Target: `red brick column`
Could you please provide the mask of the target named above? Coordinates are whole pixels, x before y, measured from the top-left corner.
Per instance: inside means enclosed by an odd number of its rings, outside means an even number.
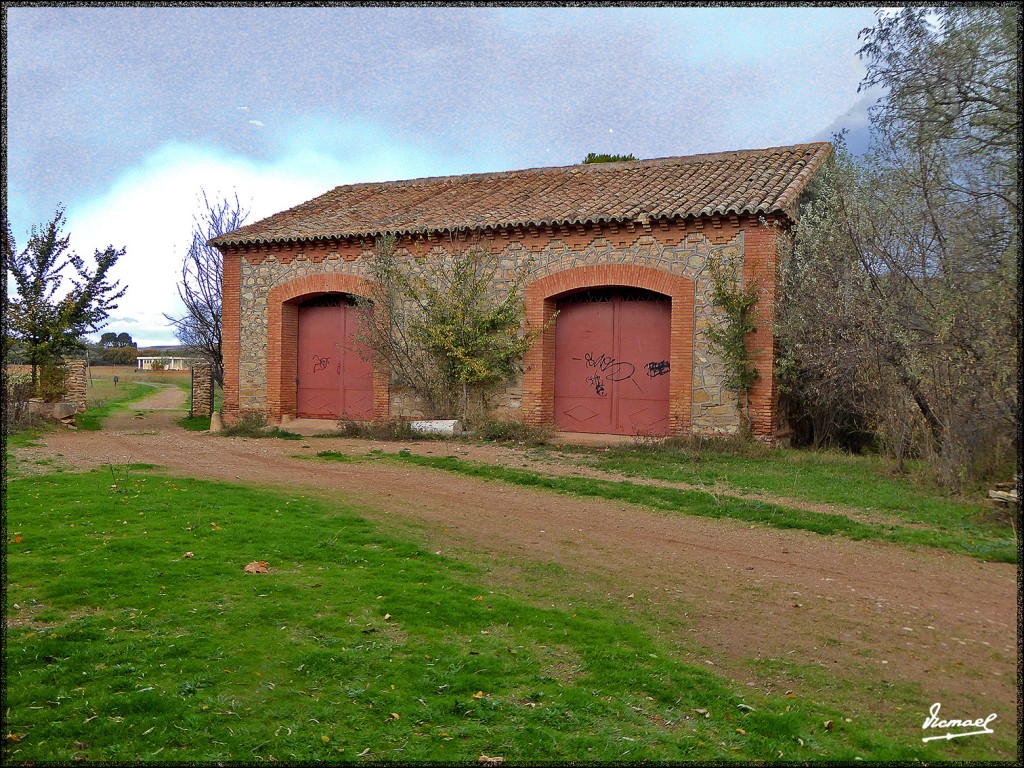
[[[239,416],[239,367],[240,345],[240,321],[241,253],[234,249],[223,250],[222,303],[222,352],[224,371],[224,380],[222,414],[224,425],[230,425],[237,423]]]
[[[773,322],[776,291],[776,270],[780,232],[772,222],[761,223],[753,219],[746,221],[745,241],[744,282],[748,286],[752,282],[758,286],[759,301],[755,309],[754,323],[757,329],[747,339],[748,349],[759,375],[750,393],[750,410],[751,424],[753,435],[774,445],[777,428],[777,395],[774,374],[775,343]]]

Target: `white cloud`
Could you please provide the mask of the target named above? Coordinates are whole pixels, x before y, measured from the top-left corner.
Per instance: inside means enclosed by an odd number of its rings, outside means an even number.
[[[260,127],[264,127],[265,125],[266,124],[258,120],[249,120],[248,123],[255,126]]]
[[[128,290],[109,320],[108,329],[129,332],[140,345],[177,343],[163,313],[175,315],[183,311],[176,290],[182,260],[190,242],[193,216],[198,211],[198,194],[203,188],[211,199],[238,192],[242,204],[251,209],[250,222],[305,201],[334,184],[307,169],[291,168],[285,163],[262,168],[248,160],[197,147],[170,144],[126,172],[100,197],[67,213],[72,248],[85,257],[109,244],[127,249],[112,273]]]
[[[89,261],[94,251],[110,244],[127,250],[111,274],[128,288],[104,330],[127,331],[141,345],[177,343],[163,313],[178,315],[184,311],[176,292],[182,260],[189,244],[200,189],[212,200],[237,193],[242,204],[250,210],[249,224],[310,199],[340,184],[414,177],[430,166],[431,156],[410,147],[396,146],[364,125],[347,132],[353,143],[348,153],[341,153],[337,146],[325,148],[318,131],[297,131],[282,145],[278,158],[262,162],[195,145],[169,143],[126,171],[100,196],[68,209],[66,232],[71,234],[71,248]]]

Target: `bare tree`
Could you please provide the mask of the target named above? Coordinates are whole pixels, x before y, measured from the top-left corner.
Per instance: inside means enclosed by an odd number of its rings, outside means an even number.
[[[243,225],[249,212],[243,208],[236,191],[232,199],[224,198],[211,203],[204,189],[200,191],[201,210],[194,217],[191,243],[183,262],[178,291],[187,313],[180,317],[164,316],[173,326],[176,338],[187,348],[190,354],[207,360],[212,366],[214,379],[223,387],[222,326],[222,253],[208,244],[211,239],[235,230]]]

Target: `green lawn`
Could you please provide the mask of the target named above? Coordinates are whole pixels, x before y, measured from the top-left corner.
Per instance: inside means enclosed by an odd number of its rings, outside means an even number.
[[[601,453],[590,453],[584,459],[589,465],[635,477],[685,483],[709,488],[723,486],[739,493],[763,493],[813,502],[853,507],[864,510],[893,513],[908,522],[943,525],[974,521],[982,510],[982,504],[950,498],[925,481],[909,476],[900,477],[892,474],[890,462],[876,456],[857,456],[837,452],[783,449],[766,452],[762,455],[746,456],[708,450],[692,453],[671,450],[651,451],[622,448],[613,448]]]
[[[514,587],[502,586],[475,564],[427,551],[403,534],[366,521],[358,508],[343,503],[232,485],[166,477],[149,467],[113,466],[106,470],[11,479],[7,491],[5,683],[6,687],[4,762],[139,761],[477,761],[482,754],[514,761],[749,761],[990,759],[1012,754],[1012,735],[922,746],[917,716],[900,725],[853,717],[829,704],[746,689],[718,676],[682,646],[668,645],[618,607],[596,603],[537,605]],[[559,590],[562,576],[537,571],[549,590]],[[242,566],[264,560],[271,572],[249,575]]]

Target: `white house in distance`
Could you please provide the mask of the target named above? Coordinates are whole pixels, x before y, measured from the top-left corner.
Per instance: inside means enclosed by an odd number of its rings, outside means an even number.
[[[137,357],[137,370],[161,370],[180,371],[189,370],[194,363],[201,362],[199,358],[183,356],[181,348],[148,348],[140,350],[146,354]]]

